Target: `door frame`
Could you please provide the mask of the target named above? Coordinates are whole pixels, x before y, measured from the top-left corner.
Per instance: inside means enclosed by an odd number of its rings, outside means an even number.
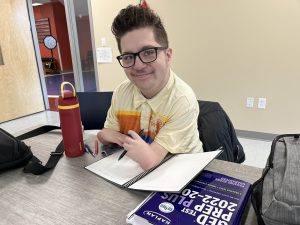
[[[48,97],[46,86],[46,82],[45,81],[43,68],[42,64],[42,60],[40,52],[39,47],[37,32],[35,22],[33,9],[32,4],[32,0],[27,0],[27,7],[29,16],[30,26],[33,42],[37,65],[39,77],[44,103],[45,108],[46,110],[50,108],[49,104]]]

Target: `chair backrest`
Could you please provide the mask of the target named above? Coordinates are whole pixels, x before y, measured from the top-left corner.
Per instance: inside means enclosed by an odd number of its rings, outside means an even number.
[[[217,158],[227,161],[242,163],[245,159],[245,154],[242,146],[238,140],[232,123],[230,119],[224,110],[218,102],[203,101],[199,100],[198,101],[200,112],[198,119],[198,123],[199,137],[203,144],[204,151],[212,151],[222,146],[223,148],[223,153]]]
[[[97,129],[102,129],[104,125],[105,119],[106,121],[107,112],[111,104],[112,92],[77,92],[77,95],[80,107],[81,118],[84,129],[88,130]]]

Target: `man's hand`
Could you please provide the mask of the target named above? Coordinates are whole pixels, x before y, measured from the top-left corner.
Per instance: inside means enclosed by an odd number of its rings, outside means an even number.
[[[143,158],[148,155],[147,152],[151,151],[150,145],[145,142],[135,131],[130,130],[128,133],[129,136],[126,137],[123,146],[126,151],[127,149],[127,155],[135,161],[138,162],[142,161],[142,157]]]
[[[101,143],[106,145],[107,144],[111,143],[115,143],[121,146],[123,146],[125,139],[128,136],[116,131],[106,128],[105,128],[98,132],[97,136]]]
[[[129,136],[125,137],[123,146],[126,151],[127,149],[127,156],[128,156],[135,161],[138,162],[143,169],[149,169],[161,162],[162,160],[166,155],[168,153],[166,149],[165,149],[154,141],[154,142],[150,145],[143,140],[137,133],[131,130],[128,133]]]

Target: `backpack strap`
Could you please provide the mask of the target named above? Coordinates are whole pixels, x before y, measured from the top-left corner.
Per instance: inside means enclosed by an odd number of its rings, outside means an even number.
[[[259,179],[254,183],[252,187],[251,200],[253,208],[257,218],[257,221],[258,225],[265,225],[264,221],[262,217],[262,201],[263,189],[263,185],[264,179],[270,168],[271,167],[266,167],[260,179]]]
[[[37,157],[33,156],[25,167],[24,170],[25,173],[31,173],[37,175],[43,174],[44,173],[49,170],[50,170],[55,167],[58,162],[64,151],[63,141],[61,141],[57,146],[55,151],[50,153],[50,157],[44,167],[42,163]],[[20,140],[28,139],[29,138],[43,134],[56,129],[61,129],[61,128],[57,126],[45,125],[46,126],[39,127],[35,129],[16,137]]]
[[[270,168],[273,168],[273,163],[274,153],[276,145],[277,142],[281,139],[285,137],[295,137],[293,138],[298,139],[300,135],[300,134],[284,134],[276,136],[272,142],[270,154],[268,160],[268,164]]]

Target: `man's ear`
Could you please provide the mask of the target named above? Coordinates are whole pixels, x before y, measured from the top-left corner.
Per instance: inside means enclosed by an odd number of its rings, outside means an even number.
[[[172,48],[167,48],[166,51],[167,61],[170,63],[172,60],[172,52],[173,54]]]

